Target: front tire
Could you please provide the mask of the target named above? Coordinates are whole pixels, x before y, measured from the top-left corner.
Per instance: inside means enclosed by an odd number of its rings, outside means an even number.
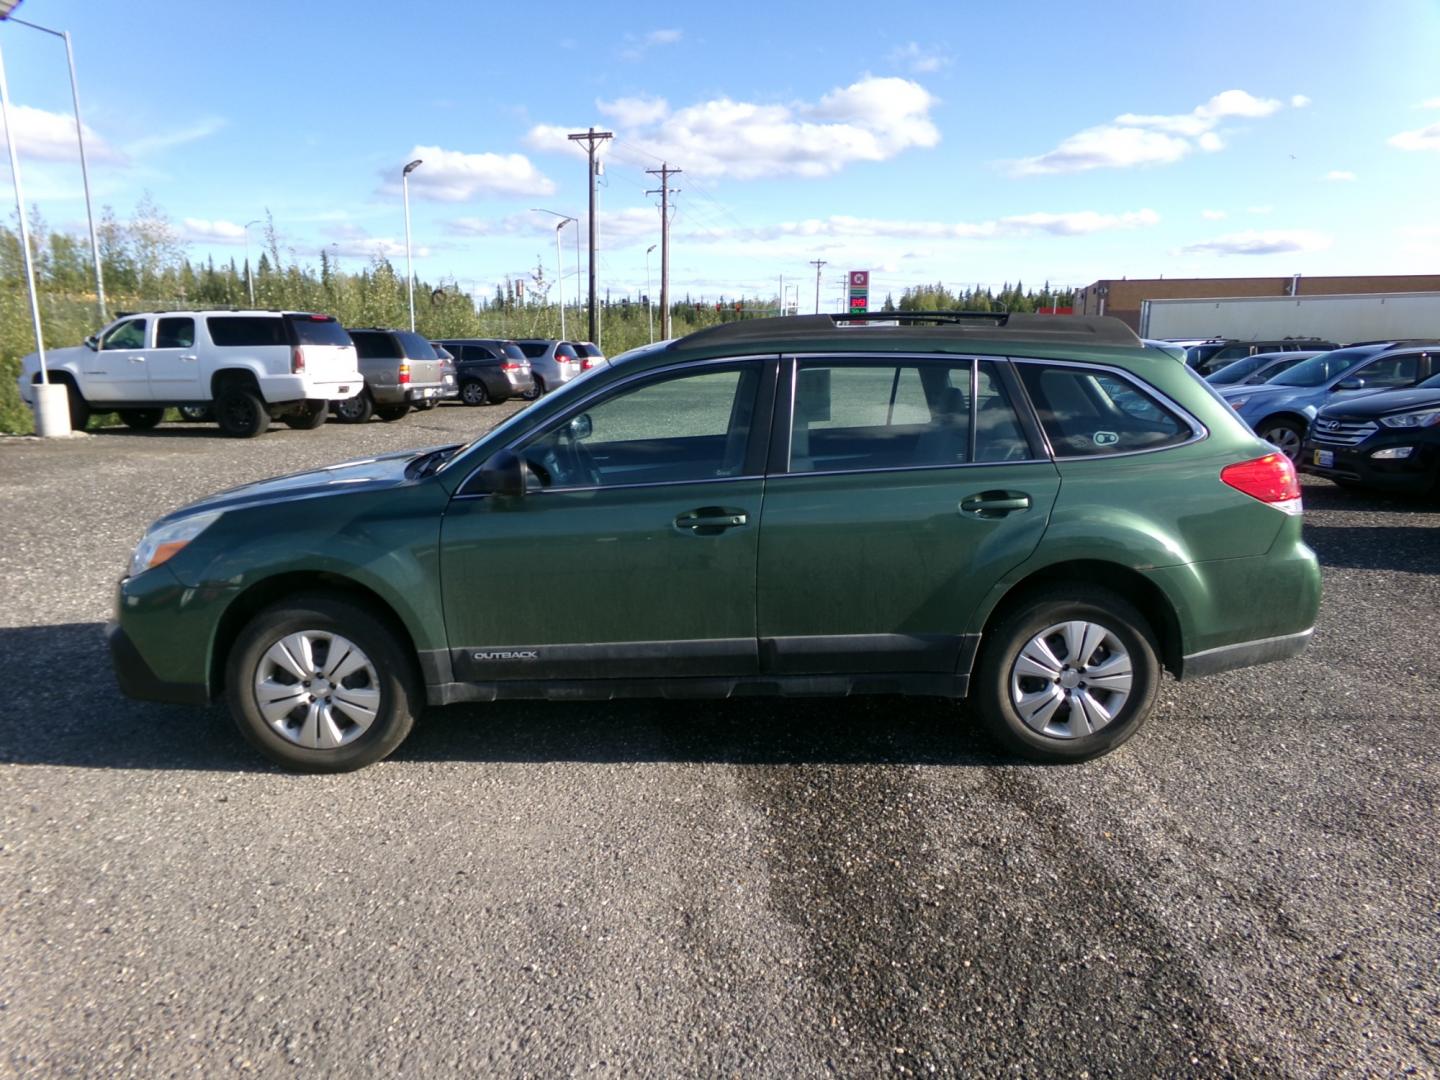
[[[1145,618],[1122,596],[1100,587],[1060,587],[1030,596],[1002,618],[985,643],[972,692],[981,718],[995,740],[1015,754],[1039,762],[1078,762],[1106,754],[1130,738],[1148,716],[1157,693],[1161,670],[1153,632]]]
[[[188,422],[210,422],[213,418],[211,407],[204,405],[180,405],[178,409],[181,419]]]
[[[243,736],[259,751],[288,770],[317,773],[353,771],[385,758],[405,740],[424,701],[414,662],[398,634],[367,609],[340,598],[317,594],[301,594],[262,611],[242,630],[228,658],[225,691],[230,710]]]
[[[164,408],[156,409],[123,409],[118,411],[118,415],[124,424],[132,430],[141,431],[153,430],[162,421],[164,414]]]
[[[323,425],[326,421],[328,414],[328,402],[321,400],[307,400],[304,404],[282,418],[283,423],[295,430],[313,430]]]
[[[353,397],[341,400],[334,405],[334,411],[337,419],[341,422],[354,424],[367,422],[374,412],[374,403],[368,389],[365,389]]]
[[[215,399],[214,410],[216,420],[221,430],[227,435],[238,438],[250,438],[257,437],[268,429],[270,418],[263,401],[254,391],[244,386],[231,385],[224,388]]]

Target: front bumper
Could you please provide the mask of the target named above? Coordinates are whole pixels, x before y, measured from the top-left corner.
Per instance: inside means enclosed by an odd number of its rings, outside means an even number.
[[[1428,491],[1440,478],[1440,429],[1382,429],[1355,446],[1340,446],[1309,439],[1304,443],[1297,466],[1304,472],[1336,481],[1346,481],[1368,487],[1398,492],[1421,493]],[[1396,459],[1374,459],[1375,451],[1412,447],[1409,457]]]
[[[106,624],[106,637],[112,665],[122,693],[131,699],[188,705],[206,705],[210,699],[205,685],[170,682],[163,679],[151,668],[119,623],[112,620]]]
[[[221,616],[239,591],[232,585],[189,587],[180,581],[166,564],[118,582],[114,619],[106,627],[110,658],[121,689],[127,696],[143,700],[185,704],[205,704],[212,698],[211,657]]]

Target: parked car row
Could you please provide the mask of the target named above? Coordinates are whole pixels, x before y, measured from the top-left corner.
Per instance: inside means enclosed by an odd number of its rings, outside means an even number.
[[[146,431],[160,423],[167,408],[178,408],[185,420],[216,422],[226,435],[256,437],[276,418],[295,429],[317,428],[332,414],[339,422],[392,421],[452,398],[473,406],[539,396],[606,360],[596,345],[544,339],[448,339],[432,343],[413,331],[378,327],[344,328],[333,316],[309,312],[199,309],[124,313],[81,345],[47,351],[48,378],[67,387],[72,428],[83,429],[93,413],[114,411],[129,428]],[[24,357],[18,382],[21,399],[33,406],[33,385],[42,380],[38,354]]]
[[[1319,339],[1298,338],[1246,341],[1219,338],[1205,339],[1168,339],[1166,343],[1183,349],[1185,362],[1203,376],[1207,377],[1239,359],[1263,353],[1267,354],[1302,351],[1314,353],[1339,348],[1339,343]]]
[[[1412,492],[1440,491],[1440,342],[1411,340],[1354,345],[1315,353],[1263,353],[1243,358],[1213,373],[1207,380],[1256,433],[1279,448],[1303,470],[1348,486],[1366,486]]]

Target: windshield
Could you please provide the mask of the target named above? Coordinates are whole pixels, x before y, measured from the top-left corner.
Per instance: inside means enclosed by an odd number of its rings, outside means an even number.
[[[1229,385],[1240,381],[1257,369],[1263,364],[1268,362],[1271,358],[1262,354],[1234,361],[1208,376],[1207,381],[1212,385]]]
[[[1313,387],[1323,385],[1361,360],[1367,359],[1381,350],[1374,348],[1359,348],[1355,349],[1341,349],[1318,354],[1271,379],[1264,385],[1271,386]]]

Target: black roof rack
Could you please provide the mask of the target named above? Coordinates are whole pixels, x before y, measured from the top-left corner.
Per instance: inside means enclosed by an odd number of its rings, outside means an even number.
[[[989,340],[1012,338],[1055,343],[1141,347],[1141,340],[1129,326],[1117,318],[1104,316],[1075,316],[1014,313],[912,311],[776,317],[738,321],[705,328],[678,340],[688,345],[734,343],[760,339],[811,338],[853,328],[859,334],[901,333],[911,337],[915,327],[936,327],[940,333]]]

